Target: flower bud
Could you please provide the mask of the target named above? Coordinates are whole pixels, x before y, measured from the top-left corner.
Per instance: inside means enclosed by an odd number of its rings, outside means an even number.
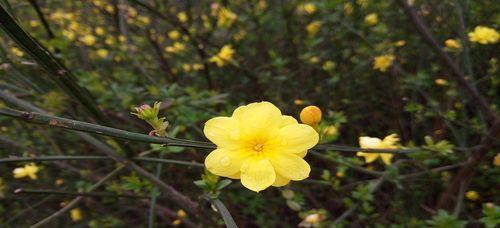
[[[321,120],[322,116],[322,113],[320,109],[316,106],[308,106],[303,109],[302,110],[300,114],[300,119],[302,123],[312,126],[316,126]]]

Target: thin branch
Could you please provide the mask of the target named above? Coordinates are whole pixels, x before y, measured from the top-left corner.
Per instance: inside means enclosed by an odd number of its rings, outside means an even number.
[[[218,198],[210,197],[209,195],[205,195],[201,197],[209,201],[217,210],[217,211],[221,216],[227,228],[238,228],[237,224],[235,222],[226,206]]]
[[[21,162],[31,162],[52,161],[75,160],[112,160],[112,158],[105,156],[40,156],[36,157],[16,157],[4,158],[0,159],[0,163]],[[135,157],[130,160],[141,162],[147,162],[165,164],[172,164],[204,168],[203,164],[196,162],[192,162],[176,160],[145,157]]]
[[[150,198],[150,196],[133,195],[129,194],[119,194],[104,192],[79,192],[65,191],[49,189],[27,189],[19,188],[14,191],[14,194],[36,194],[51,195],[72,196],[93,197],[105,197],[126,198],[136,198],[141,199],[146,198]]]

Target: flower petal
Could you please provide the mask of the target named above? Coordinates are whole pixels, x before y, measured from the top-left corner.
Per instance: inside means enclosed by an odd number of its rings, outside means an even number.
[[[374,161],[378,158],[379,154],[377,153],[371,153],[357,152],[356,156],[360,156],[365,158],[365,162],[368,163],[370,163]]]
[[[280,141],[275,143],[280,146],[280,150],[291,153],[301,154],[305,151],[311,148],[317,144],[319,140],[319,136],[317,132],[313,128],[308,125],[302,124],[291,124],[293,125],[288,125],[280,129],[279,136],[275,138]]]
[[[204,133],[207,138],[219,147],[230,149],[234,149],[238,148],[240,144],[238,142],[240,136],[239,123],[234,119],[230,117],[216,117],[209,120],[205,123],[204,129]]]
[[[216,175],[221,176],[233,178],[240,170],[243,163],[250,155],[242,151],[238,150],[234,150],[220,149],[220,148],[211,152],[205,159],[205,165],[208,170]]]
[[[232,118],[233,118],[239,121],[242,132],[242,134],[248,137],[259,137],[261,138],[276,134],[280,126],[282,121],[282,117],[281,112],[277,107],[272,104],[268,102],[260,102],[256,103],[252,103],[238,108],[233,112]]]
[[[273,182],[272,186],[279,187],[287,185],[290,181],[291,180],[287,179],[282,176],[278,174],[276,174],[276,179],[274,183]]]
[[[268,159],[266,159],[255,157],[251,157],[246,159],[243,164],[241,168],[241,181],[244,186],[249,189],[253,191],[258,192],[265,189],[270,186],[275,182],[276,174],[274,169]]]
[[[294,118],[292,116],[284,115],[283,114],[281,123],[280,128],[287,126],[287,125],[298,124],[298,121]]]
[[[308,177],[311,169],[308,163],[297,155],[288,153],[281,153],[273,156],[270,156],[270,160],[273,166],[277,173],[285,178],[292,180],[299,181],[297,180],[302,180]]]
[[[379,148],[382,141],[381,139],[373,137],[368,137],[364,136],[366,137],[359,137],[359,144],[361,148],[369,148],[373,149],[375,148]]]
[[[391,163],[391,160],[394,155],[395,154],[385,153],[380,153],[380,156],[385,164],[388,165],[392,164]]]

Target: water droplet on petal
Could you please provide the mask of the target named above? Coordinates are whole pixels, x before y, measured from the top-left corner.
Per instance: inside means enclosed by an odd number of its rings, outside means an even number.
[[[223,166],[228,166],[230,163],[230,158],[227,156],[223,157],[222,157],[219,162],[221,162],[219,163]]]

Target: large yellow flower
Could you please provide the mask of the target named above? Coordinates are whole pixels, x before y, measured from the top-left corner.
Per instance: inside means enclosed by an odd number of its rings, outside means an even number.
[[[33,163],[29,164],[28,164],[23,167],[19,167],[14,169],[13,172],[14,178],[22,178],[28,176],[33,180],[35,180],[37,179],[37,175],[36,174],[39,170],[39,168]]]
[[[378,138],[374,137],[359,137],[359,143],[361,148],[378,149],[395,149],[397,148],[395,144],[399,141],[397,134],[392,134],[387,136],[382,140]],[[365,157],[365,163],[370,163],[374,161],[380,156],[385,164],[390,165],[393,154],[389,153],[373,153],[357,152],[357,156]]]
[[[204,133],[208,139],[217,145],[217,149],[211,152],[205,159],[206,168],[211,172],[217,175],[235,179],[241,179],[242,184],[248,189],[258,192],[270,186],[284,186],[291,180],[298,181],[307,178],[310,172],[310,166],[303,158],[309,149],[318,143],[319,137],[313,128],[304,124],[300,124],[291,116],[282,115],[279,109],[269,102],[258,102],[239,107],[233,113],[231,117],[216,117],[206,122],[204,129]]]

